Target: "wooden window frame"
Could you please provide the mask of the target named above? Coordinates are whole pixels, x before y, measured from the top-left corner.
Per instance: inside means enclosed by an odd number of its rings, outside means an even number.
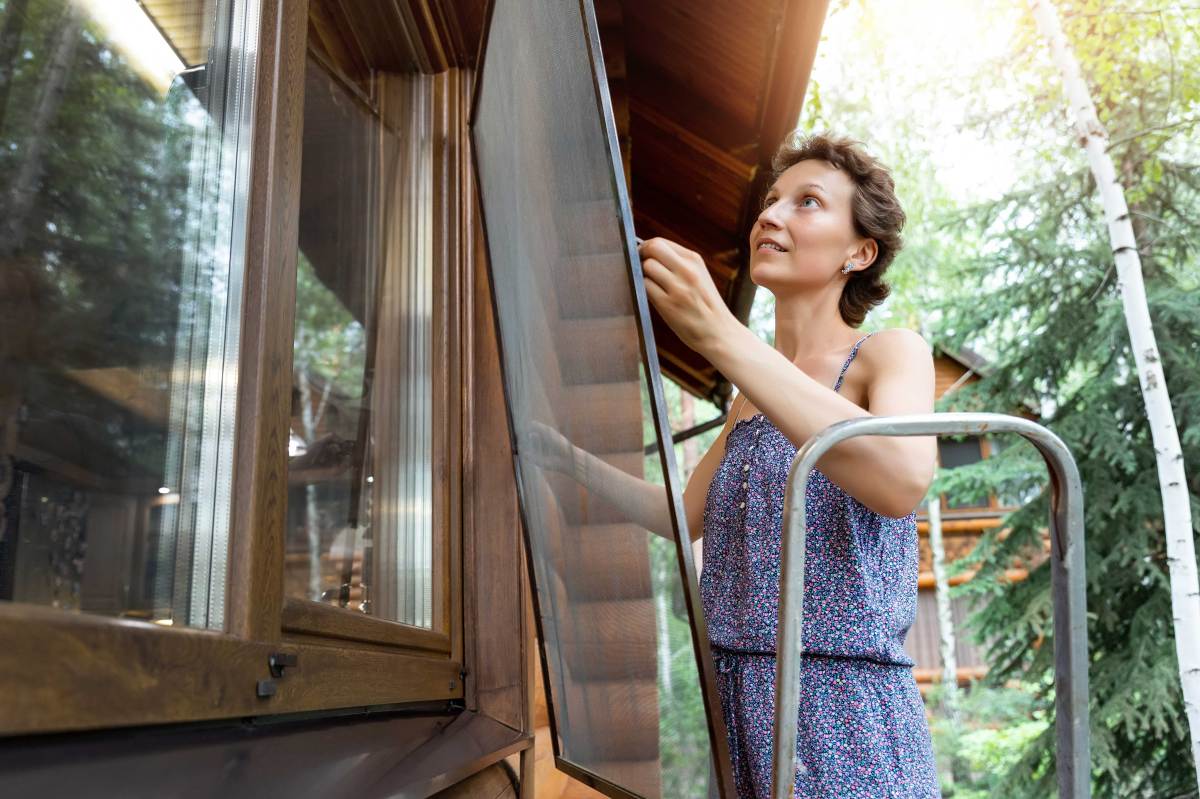
[[[451,656],[454,612],[451,566],[462,561],[454,556],[462,527],[456,513],[461,499],[451,488],[460,484],[462,457],[461,444],[462,408],[459,388],[462,384],[462,360],[456,343],[461,329],[461,259],[446,231],[456,229],[455,216],[459,207],[451,151],[442,143],[453,138],[455,120],[435,115],[431,163],[434,173],[432,198],[434,247],[431,359],[433,453],[430,466],[434,478],[432,501],[432,625],[428,628],[380,618],[302,598],[284,597],[280,616],[285,640],[302,642],[316,636],[392,646],[413,651]],[[391,109],[378,107],[356,93],[354,81],[340,72],[335,64],[308,41],[305,55],[311,57],[382,124]],[[446,92],[447,80],[430,76],[433,105],[455,102],[455,94]]]
[[[306,0],[262,0],[251,139],[247,232],[225,632],[217,632],[62,611],[24,603],[0,602],[0,686],[8,688],[0,730],[2,736],[245,717],[463,698],[462,548],[463,334],[464,275],[472,275],[470,241],[459,234],[470,225],[469,183],[464,179],[468,82],[457,76],[435,75],[435,115],[448,135],[436,137],[434,207],[435,299],[446,311],[434,320],[434,433],[441,443],[433,462],[435,490],[435,572],[442,574],[433,631],[309,603],[283,600],[283,570],[301,152],[308,11]],[[296,655],[296,664],[272,674],[272,655]]]

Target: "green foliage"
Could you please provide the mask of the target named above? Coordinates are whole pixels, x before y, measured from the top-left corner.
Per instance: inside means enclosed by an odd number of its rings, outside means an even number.
[[[63,0],[8,1],[0,16],[0,265],[11,286],[27,287],[5,309],[21,322],[7,322],[30,338],[28,351],[12,339],[0,342],[6,385],[24,394],[30,425],[66,425],[78,440],[69,456],[111,477],[161,475],[164,458],[162,430],[116,404],[104,401],[69,377],[70,371],[119,367],[138,372],[149,389],[166,391],[180,323],[206,326],[205,306],[183,301],[197,289],[182,283],[183,263],[199,222],[188,193],[193,169],[193,145],[205,111],[179,81],[165,97],[156,93],[86,20],[68,15]],[[70,52],[65,79],[57,95],[47,89],[54,52]],[[200,266],[196,284],[224,279]]]
[[[947,799],[986,799],[1001,795],[998,791],[1002,778],[1020,759],[1020,754],[1050,726],[1045,713],[1036,707],[1033,691],[1015,682],[1012,686],[994,687],[977,683],[957,692],[957,717],[935,711],[930,726],[942,784],[943,796]],[[926,695],[926,707],[939,708],[943,702],[944,686],[938,683]]]
[[[655,597],[658,628],[666,640],[660,647],[658,690],[660,695],[659,740],[664,796],[703,796],[708,776],[707,765],[711,750],[691,628],[685,608],[678,558],[672,541],[650,535],[651,580]]]
[[[361,403],[362,384],[366,355],[366,335],[363,327],[344,306],[335,293],[320,280],[307,257],[301,252],[298,257],[297,272],[296,331],[293,357],[296,372],[320,377],[324,381],[331,383],[340,399],[350,398]]]
[[[948,284],[954,288],[938,305],[937,341],[989,354],[987,378],[950,396],[943,409],[1033,410],[1067,443],[1077,460],[1085,487],[1094,796],[1100,797],[1173,796],[1195,788],[1195,780],[1176,664],[1162,515],[1155,458],[1125,325],[1119,287],[1096,189],[1075,141],[1063,134],[1067,112],[1057,77],[1030,20],[1017,26],[1016,58],[1006,66],[1023,80],[1029,93],[1000,116],[1033,147],[1028,169],[1004,196],[945,217],[943,225],[977,239],[982,246],[953,270]],[[1200,508],[1200,304],[1196,277],[1200,270],[1200,161],[1193,137],[1200,68],[1196,10],[1129,2],[1117,10],[1093,1],[1056,4],[1114,144],[1112,150],[1133,214],[1151,313],[1188,469],[1193,508]],[[1007,584],[993,579],[1016,556],[1037,551],[1049,509],[1045,491],[1006,520],[1010,535],[987,535],[972,558],[982,572],[962,590],[977,596],[974,633],[987,647],[992,682],[1018,678],[1034,686],[1037,708],[1053,712],[1051,603],[1048,566],[1035,568],[1025,583]],[[1026,745],[996,794],[1014,797],[1046,796],[1054,782],[1054,732],[1050,725]],[[990,465],[954,471],[955,490],[976,490],[1002,482],[1007,490],[1029,490],[1020,470],[1043,471],[1028,448],[1012,447]],[[1181,121],[1180,111],[1193,113],[1192,122]]]
[[[659,635],[663,637],[658,656],[659,726],[659,754],[662,766],[663,796],[699,796],[705,794],[708,775],[707,764],[711,747],[699,681],[692,630],[686,607],[680,561],[674,543],[652,535],[648,537],[651,576]],[[662,379],[666,416],[677,433],[682,410],[683,389],[672,380]],[[649,446],[657,441],[653,415],[650,411],[650,396],[644,368],[639,366],[644,441]],[[643,479],[657,485],[665,485],[661,458],[657,449],[643,459]],[[682,492],[690,475],[683,455],[684,443],[675,444],[673,453],[678,477],[677,491]],[[694,414],[698,423],[717,415],[718,410],[705,401],[694,400]],[[721,431],[719,426],[697,437],[696,447],[703,454]]]
[[[924,329],[932,342],[950,349],[970,348],[988,361],[985,380],[960,390],[938,409],[1033,413],[1064,439],[1077,459],[1085,485],[1094,795],[1101,798],[1193,795],[1195,780],[1178,678],[1157,471],[1098,193],[1075,135],[1058,72],[1025,4],[978,0],[966,12],[978,18],[973,28],[954,17],[960,6],[845,1],[830,15],[801,124],[807,130],[831,128],[861,139],[891,167],[909,219],[905,248],[889,272],[895,296],[868,318],[867,327],[902,325]],[[1130,203],[1156,335],[1188,468],[1194,519],[1200,521],[1200,220],[1200,7],[1179,2],[1054,0],[1112,143],[1110,150]],[[992,492],[1028,503],[1004,521],[1011,534],[986,536],[972,558],[954,568],[981,568],[980,577],[954,590],[977,600],[968,631],[986,649],[993,685],[1017,678],[1033,693],[1032,717],[1052,718],[1052,635],[1048,569],[1035,567],[1026,583],[1008,584],[994,579],[1015,557],[1038,554],[1048,514],[1044,467],[1037,452],[1024,443],[1006,447],[987,462],[939,473],[936,489],[966,499]],[[991,762],[986,796],[1047,797],[1055,784],[1052,725],[1028,739],[1031,728],[1021,724],[1012,743],[1017,759]],[[955,24],[969,50],[946,33]],[[941,16],[932,27],[925,12]]]

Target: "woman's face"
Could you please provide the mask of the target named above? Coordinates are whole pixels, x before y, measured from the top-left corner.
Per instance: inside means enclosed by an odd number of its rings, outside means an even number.
[[[874,256],[866,252],[875,242],[860,238],[854,231],[851,208],[855,185],[847,174],[822,160],[810,159],[796,163],[779,176],[764,199],[762,209],[750,231],[750,275],[754,283],[774,291],[824,285],[835,279],[842,278],[840,270],[852,258],[859,269]]]

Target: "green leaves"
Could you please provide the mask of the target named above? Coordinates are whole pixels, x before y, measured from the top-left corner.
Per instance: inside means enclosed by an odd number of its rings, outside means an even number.
[[[1192,768],[1176,662],[1155,457],[1125,327],[1118,282],[1094,185],[1067,137],[1030,160],[1057,166],[1059,178],[1016,184],[1008,194],[955,215],[952,223],[970,228],[984,245],[960,269],[981,281],[986,290],[953,290],[939,304],[938,341],[989,353],[992,370],[986,379],[947,399],[944,408],[1035,409],[1074,452],[1085,485],[1094,784],[1096,797],[1157,796],[1189,784]],[[1200,350],[1200,300],[1196,279],[1200,216],[1196,147],[1178,137],[1186,125],[1167,127],[1182,98],[1194,95],[1196,69],[1182,76],[1180,63],[1194,63],[1200,47],[1181,54],[1179,42],[1195,33],[1161,30],[1160,12],[1136,2],[1117,12],[1096,2],[1058,4],[1110,135],[1138,235],[1152,317],[1196,495],[1195,473],[1200,464]],[[1008,535],[990,534],[975,553],[981,575],[963,588],[979,597],[973,621],[979,637],[987,642],[992,682],[1016,678],[1049,686],[1052,675],[1048,569],[1036,568],[1024,584],[986,583],[1040,540],[1048,514],[1044,496],[1007,518]],[[1042,796],[1053,786],[1052,736],[1034,742],[1004,787],[1005,796]],[[1020,470],[1043,471],[1033,460],[1008,462],[1004,452],[995,464],[960,470],[944,480],[947,489],[979,493],[993,487],[1020,485]],[[1050,123],[1062,106],[1032,96],[1019,114],[1030,126]],[[1031,49],[1016,66],[1032,74],[1047,68]],[[1052,712],[1053,691],[1039,693],[1040,708]]]
[[[971,11],[981,22],[968,37],[983,56],[937,60],[956,46],[942,24],[938,33],[909,30],[886,4],[849,3],[834,7],[816,66],[802,127],[837,130],[861,138],[892,167],[909,220],[905,248],[889,272],[895,293],[866,326],[923,326],[932,343],[954,350],[969,349],[987,358],[986,379],[960,388],[938,409],[1032,413],[1064,439],[1076,457],[1085,485],[1094,793],[1098,797],[1181,796],[1194,781],[1178,682],[1156,465],[1122,308],[1119,282],[1094,181],[1075,135],[1058,74],[1025,4],[978,0]],[[1145,273],[1148,301],[1183,446],[1194,507],[1200,509],[1200,126],[1200,9],[1189,3],[1140,0],[1054,0],[1110,139],[1110,150],[1125,188]],[[979,568],[978,577],[953,590],[976,601],[970,632],[986,645],[993,685],[1017,678],[1034,693],[1033,711],[1053,720],[1052,641],[1049,570],[1034,557],[1043,546],[1049,511],[1042,458],[1021,443],[978,465],[939,474],[936,487],[962,499],[995,491],[1029,501],[981,540],[972,557],[955,568]],[[1053,725],[1036,737],[1011,740],[1021,756],[991,766],[1010,769],[1002,780],[987,782],[992,795],[1021,798],[1054,793]],[[1030,565],[1030,579],[1013,585],[998,579],[1017,557]],[[905,11],[920,18],[923,8],[914,0]],[[988,48],[1007,35],[1006,47]]]

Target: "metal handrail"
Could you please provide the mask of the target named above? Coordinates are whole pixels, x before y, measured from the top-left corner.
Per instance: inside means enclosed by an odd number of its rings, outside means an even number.
[[[835,423],[811,438],[797,452],[790,467],[784,503],[777,648],[772,798],[789,799],[794,791],[800,670],[803,644],[802,621],[806,532],[806,490],[808,477],[819,459],[832,447],[852,437],[867,435],[921,436],[1010,432],[1020,434],[1034,445],[1045,459],[1051,478],[1052,493],[1050,514],[1056,703],[1057,773],[1060,799],[1086,799],[1090,796],[1087,643],[1082,484],[1073,458],[1062,440],[1046,428],[1021,417],[990,413],[934,413],[903,416],[861,418]]]

